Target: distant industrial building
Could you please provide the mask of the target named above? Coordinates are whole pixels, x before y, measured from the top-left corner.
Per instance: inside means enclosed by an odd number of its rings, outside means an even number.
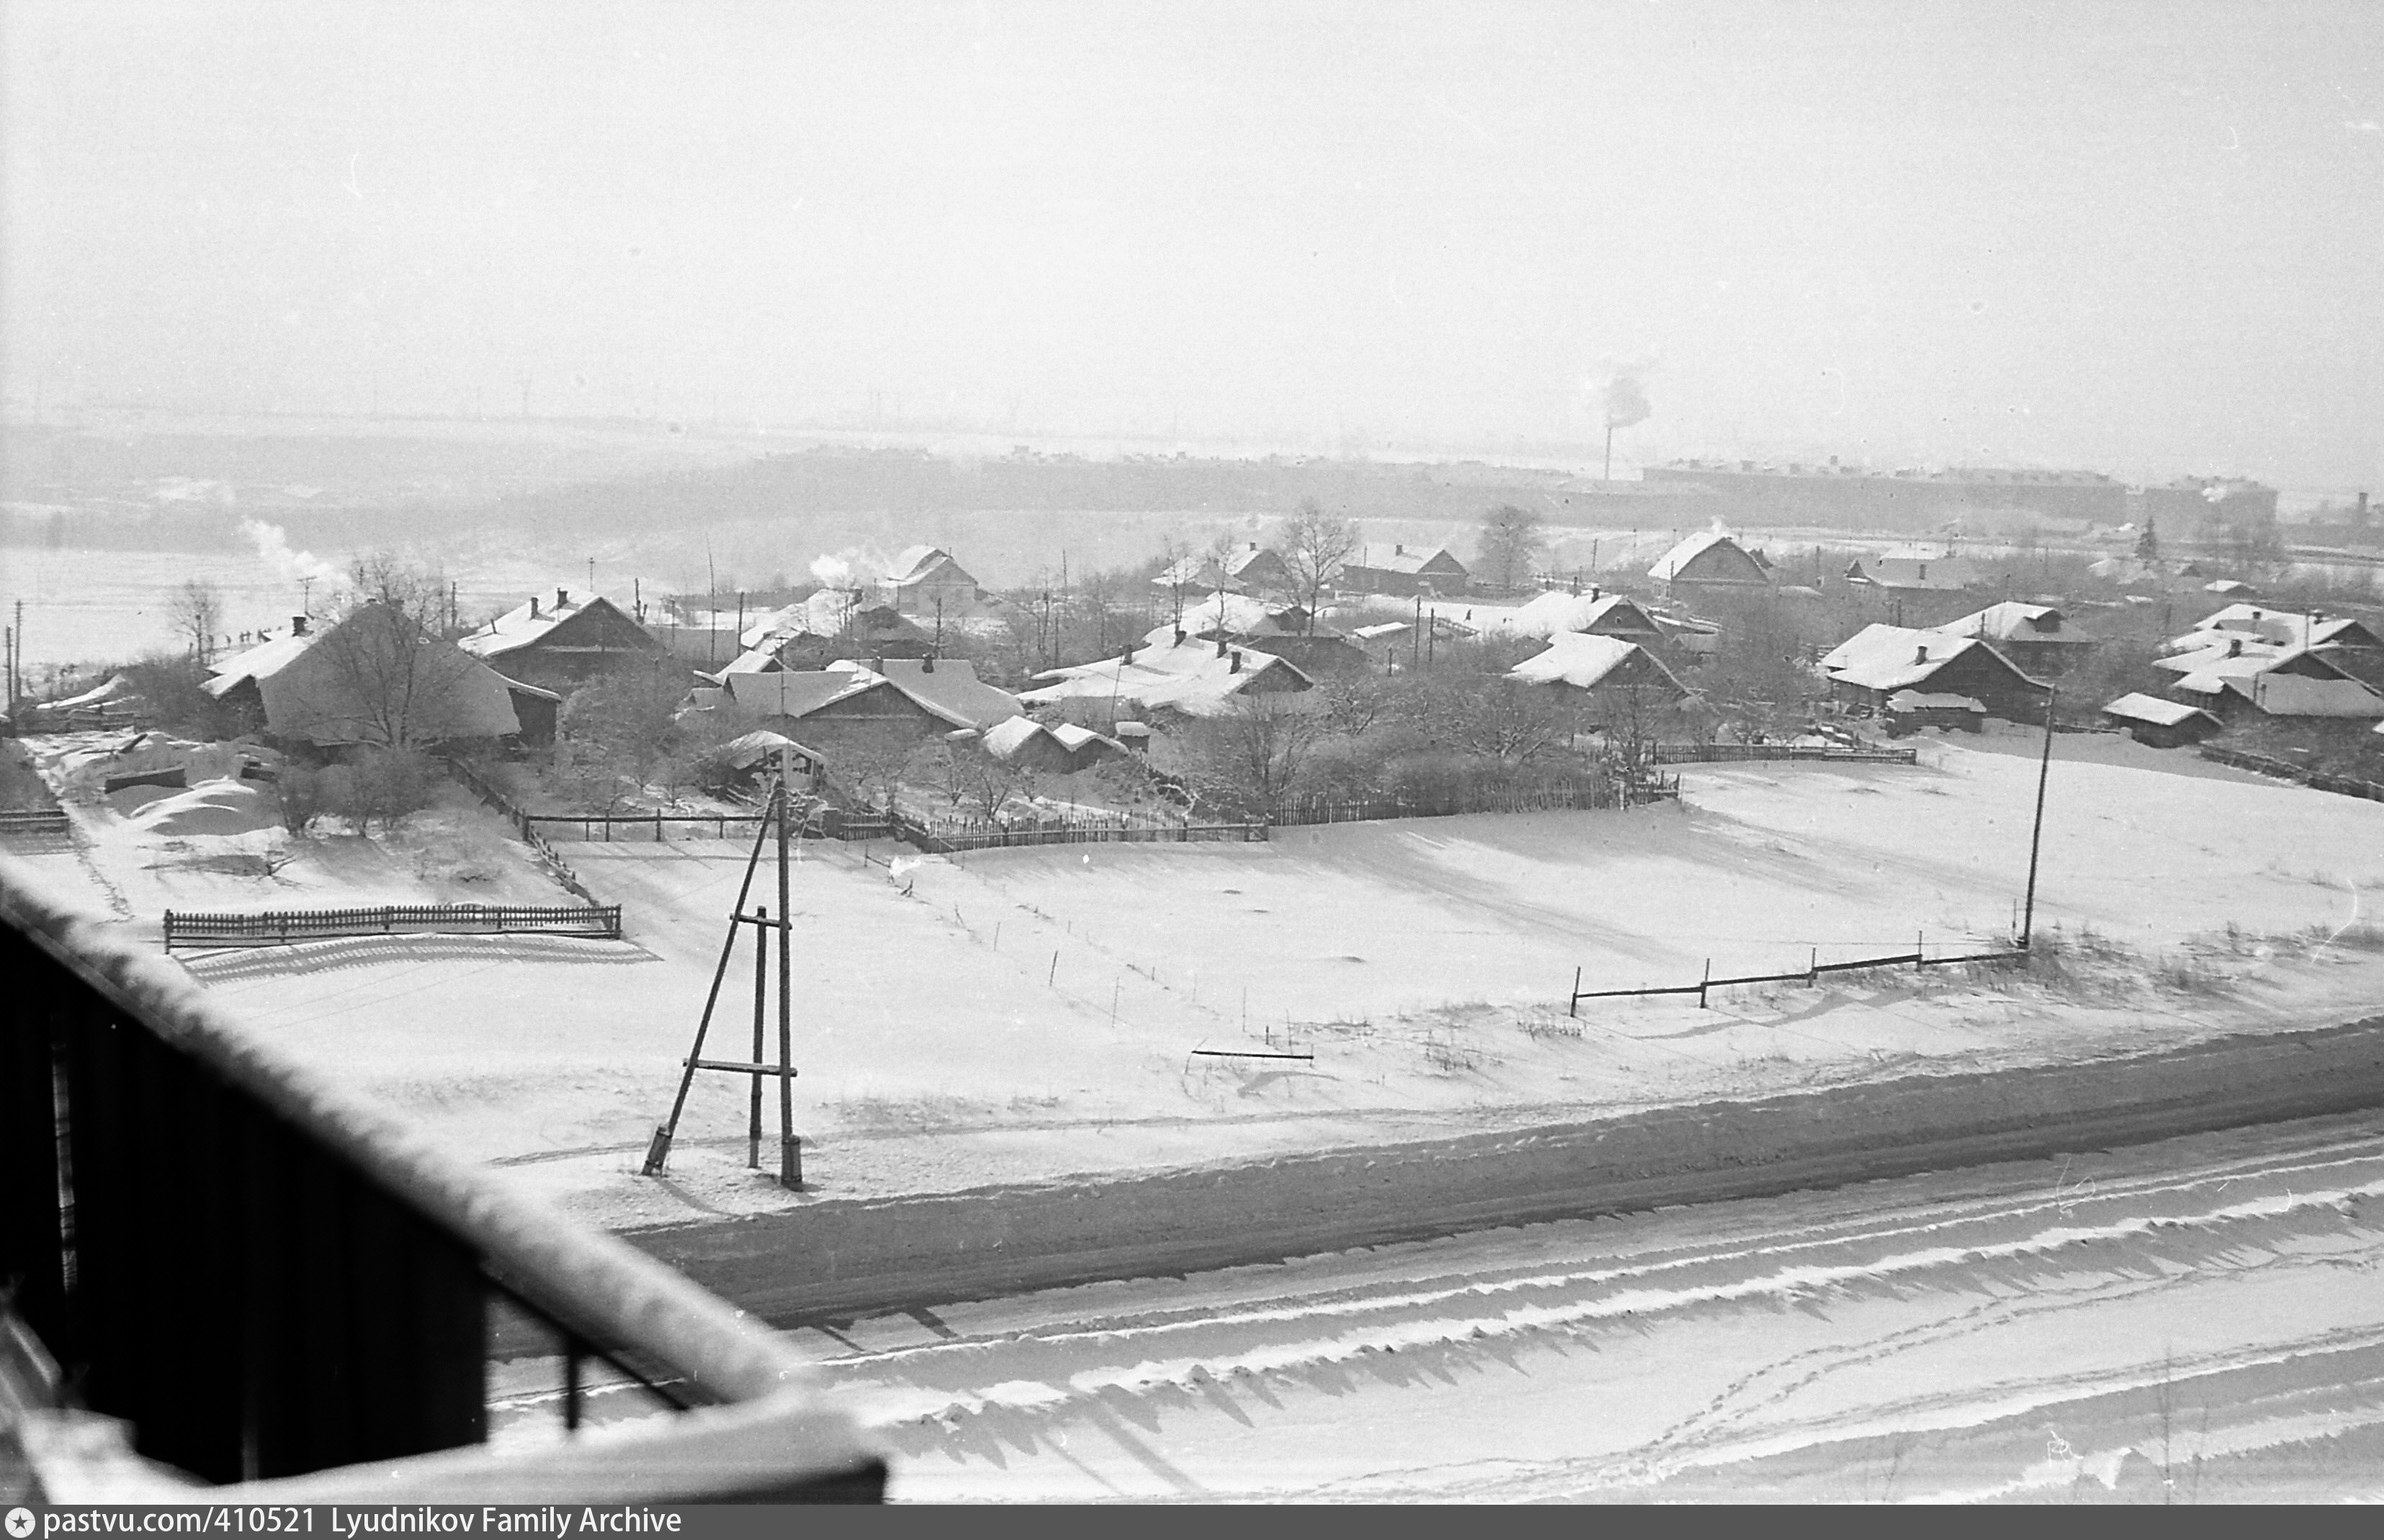
[[[1742,523],[1806,523],[1842,528],[1931,529],[1965,513],[2020,509],[2052,517],[2116,525],[2129,517],[2129,488],[2114,478],[2097,472],[1987,468],[1904,469],[1880,473],[1831,459],[1824,463],[1685,460],[1645,469],[1643,478],[1651,485],[1704,486],[1719,498],[1722,515]]]

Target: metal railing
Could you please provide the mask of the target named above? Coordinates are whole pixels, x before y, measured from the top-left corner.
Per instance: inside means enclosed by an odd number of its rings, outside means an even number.
[[[389,1116],[282,1060],[165,964],[50,903],[21,867],[0,859],[0,970],[12,993],[0,1023],[0,1275],[18,1312],[58,1363],[70,1410],[29,1414],[15,1430],[48,1500],[309,1502],[871,1500],[882,1494],[885,1468],[844,1414],[825,1409],[801,1365],[771,1333],[648,1257],[511,1194]],[[569,1434],[552,1445],[486,1448],[490,1331],[504,1315],[527,1316],[565,1363],[564,1426],[580,1422],[582,1361],[603,1359],[678,1414],[590,1443]],[[120,1423],[130,1448],[112,1462],[92,1454],[91,1416]]]
[[[337,909],[271,911],[240,913],[167,911],[164,916],[164,948],[171,952],[178,945],[228,947],[282,944],[311,939],[402,934],[472,934],[530,933],[618,939],[622,934],[622,906],[462,905],[390,905]]]

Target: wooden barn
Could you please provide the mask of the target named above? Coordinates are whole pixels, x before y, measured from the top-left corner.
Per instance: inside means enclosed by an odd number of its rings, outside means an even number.
[[[1336,583],[1341,592],[1383,594],[1400,597],[1431,596],[1454,597],[1468,593],[1471,583],[1469,571],[1449,551],[1441,547],[1410,551],[1402,544],[1395,544],[1389,555],[1367,555],[1366,560],[1343,565]]]
[[[2112,725],[2125,729],[2137,741],[2158,750],[2192,744],[2220,730],[2223,725],[2213,714],[2188,703],[2131,692],[2105,703],[2100,714]]]
[[[1879,712],[1900,691],[1967,697],[1980,702],[1989,715],[2014,721],[2043,721],[2048,689],[1985,642],[1973,638],[1951,637],[1943,632],[1876,624],[1869,626],[1823,658],[1820,665],[1835,698]]]

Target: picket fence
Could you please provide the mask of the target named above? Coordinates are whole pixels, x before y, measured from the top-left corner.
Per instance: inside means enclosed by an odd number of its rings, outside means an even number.
[[[2316,771],[2284,760],[2213,744],[2199,745],[2196,751],[2204,759],[2264,775],[2295,781],[2314,789],[2370,801],[2384,801],[2384,784]]]
[[[464,904],[460,905],[399,905],[316,910],[270,911],[247,913],[167,912],[164,919],[166,950],[181,946],[228,947],[280,944],[310,939],[428,933],[466,934],[531,933],[616,938],[621,937],[621,906],[558,907]]]
[[[0,811],[0,836],[16,835],[59,835],[68,833],[70,826],[64,809],[54,808],[45,810],[20,810]]]
[[[1794,761],[1917,764],[1917,748],[1866,748],[1780,744],[1715,744],[1704,745],[1658,745],[1653,752],[1657,764]]]

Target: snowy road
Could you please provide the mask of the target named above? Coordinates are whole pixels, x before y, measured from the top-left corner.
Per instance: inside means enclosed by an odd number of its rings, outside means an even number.
[[[1057,1291],[797,1332],[833,1385],[879,1422],[897,1457],[895,1497],[913,1500],[1323,1498],[2234,1499],[2384,1493],[2384,1124],[2371,1115],[2210,1136],[2064,1161],[2011,1164],[1744,1203],[1501,1231],[1256,1268]]]

